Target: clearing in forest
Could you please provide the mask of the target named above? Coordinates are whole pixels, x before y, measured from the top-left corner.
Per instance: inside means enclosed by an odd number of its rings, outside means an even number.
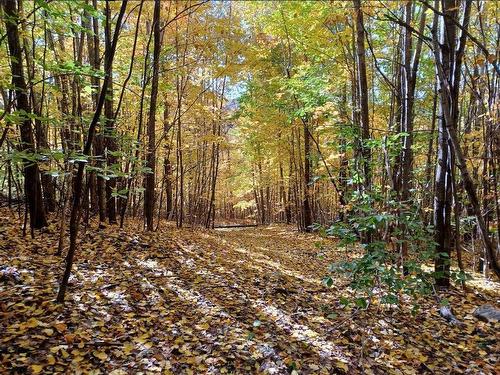
[[[52,228],[33,239],[18,237],[19,229],[3,214],[0,227],[0,263],[3,267],[0,288],[1,372],[20,373],[86,372],[119,374],[144,372],[181,374],[222,373],[316,374],[347,373],[495,373],[499,350],[495,326],[472,318],[474,307],[498,297],[485,291],[463,294],[458,290],[447,291],[446,296],[463,325],[449,325],[440,317],[433,299],[421,299],[421,311],[412,317],[409,306],[372,306],[367,310],[342,307],[338,300],[349,292],[347,280],[336,280],[335,287],[327,288],[322,282],[330,262],[347,257],[346,252],[336,249],[333,241],[310,234],[299,234],[290,226],[278,225],[226,230],[196,231],[163,226],[158,232],[134,234],[132,222],[123,232],[111,227],[101,230],[88,229],[81,237],[81,245],[65,306],[54,303],[64,259],[54,255],[57,245],[57,232]]]

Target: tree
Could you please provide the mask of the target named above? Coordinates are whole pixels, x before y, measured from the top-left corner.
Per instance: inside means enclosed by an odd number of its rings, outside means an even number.
[[[113,224],[116,223],[116,199],[114,195],[116,188],[116,173],[112,171],[117,168],[116,164],[117,160],[116,154],[118,150],[117,146],[115,128],[115,121],[113,107],[113,85],[112,79],[108,86],[104,107],[105,125],[104,133],[105,135],[106,155],[108,168],[111,168],[113,176],[112,176],[106,180],[106,189],[105,193],[106,197],[106,204],[107,214],[109,222]],[[110,51],[111,45],[111,11],[109,2],[106,2],[106,13],[105,36],[105,49]],[[109,74],[113,75],[112,65]]]
[[[152,83],[150,103],[147,128],[148,130],[148,138],[147,161],[146,165],[149,169],[145,179],[144,209],[146,220],[146,227],[148,231],[153,231],[153,219],[155,203],[155,176],[156,156],[155,126],[156,124],[155,119],[158,91],[159,67],[159,60],[161,44],[160,25],[160,0],[155,0],[153,20],[153,33],[154,37],[153,52],[153,60]]]
[[[76,173],[73,178],[73,195],[70,220],[70,243],[66,260],[66,266],[59,288],[57,299],[60,303],[64,302],[65,295],[74,259],[76,248],[76,241],[78,233],[83,185],[83,181],[85,166],[85,162],[81,160],[78,164]],[[110,74],[123,18],[128,1],[124,0],[121,5],[117,19],[113,37],[110,48],[105,55],[105,61],[104,65],[105,71],[105,75],[99,96],[94,115],[88,129],[87,139],[83,151],[83,156],[90,157],[91,149],[97,126],[105,101],[109,83],[112,78]]]
[[[370,126],[368,98],[368,88],[366,67],[365,54],[365,30],[363,17],[363,13],[361,7],[361,0],[353,0],[355,9],[356,35],[356,54],[357,58],[356,63],[358,76],[357,77],[357,88],[359,96],[359,108],[361,124],[361,134],[360,143],[362,162],[364,174],[364,184],[365,190],[369,191],[372,183],[371,168],[371,151],[367,141],[370,139]]]
[[[496,258],[494,249],[480,207],[474,183],[470,175],[457,134],[459,111],[459,102],[461,67],[467,40],[467,30],[469,25],[472,0],[466,0],[463,15],[463,23],[460,27],[461,35],[457,39],[459,7],[457,0],[444,0],[443,5],[442,19],[443,23],[442,35],[438,34],[437,27],[439,16],[435,11],[433,34],[433,44],[437,70],[440,86],[440,119],[438,128],[439,134],[439,159],[436,171],[436,190],[434,216],[436,230],[435,235],[437,244],[435,268],[438,273],[436,280],[437,285],[445,287],[449,286],[449,272],[451,251],[450,247],[451,227],[450,223],[451,209],[451,172],[455,158],[463,180],[464,188],[468,195],[480,229],[487,255],[497,276],[500,277],[500,267]]]
[[[25,79],[22,53],[18,25],[20,21],[17,8],[18,4],[16,0],[2,0],[1,4],[5,14],[5,24],[9,49],[12,78],[12,84],[14,88],[16,107],[21,119],[20,126],[20,134],[21,142],[19,146],[19,150],[23,155],[24,187],[26,203],[29,209],[30,225],[32,229],[38,229],[47,225],[43,203],[40,175],[36,154],[34,137],[31,119],[32,112],[28,97],[28,89]]]

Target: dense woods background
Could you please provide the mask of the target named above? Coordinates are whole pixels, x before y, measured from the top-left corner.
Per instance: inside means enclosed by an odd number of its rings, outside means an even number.
[[[355,260],[331,264],[325,285],[334,285],[336,272],[348,274],[362,297],[355,300],[359,307],[366,308],[375,287],[385,288],[385,303],[395,303],[403,291],[410,294],[467,284],[468,274],[480,271],[486,278],[499,276],[500,210],[498,174],[500,162],[499,100],[500,2],[483,0],[333,1],[98,1],[2,0],[0,34],[0,202],[18,224],[19,233],[36,238],[48,229],[57,231],[58,245],[54,252],[66,258],[57,300],[63,302],[81,234],[95,228],[121,228],[132,221],[137,231],[156,231],[169,226],[210,229],[220,225],[291,223],[300,231],[336,237],[344,250],[350,251],[361,243],[363,251]]]

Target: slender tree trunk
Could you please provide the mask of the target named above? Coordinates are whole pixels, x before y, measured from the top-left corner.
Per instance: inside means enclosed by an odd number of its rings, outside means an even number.
[[[284,220],[285,222],[286,212],[286,208],[288,204],[286,197],[285,188],[284,174],[282,162],[280,160],[279,165],[279,192],[280,210],[279,221],[283,222]]]
[[[34,155],[35,149],[33,131],[31,120],[26,115],[31,114],[31,109],[28,98],[28,89],[25,80],[21,45],[18,27],[19,16],[15,0],[2,0],[1,2],[5,15],[5,24],[11,62],[12,84],[14,87],[16,107],[18,111],[25,113],[24,117],[20,124],[21,145],[20,148],[28,155]],[[39,168],[36,160],[24,160],[23,165],[25,195],[30,217],[30,225],[32,229],[41,228],[47,225],[43,203]]]
[[[293,163],[292,159],[293,157],[291,154],[289,157],[288,179],[288,183],[287,202],[285,209],[286,223],[289,224],[292,222],[292,212],[291,208],[292,194],[293,169]],[[293,144],[291,144],[290,154],[294,153],[293,152]]]
[[[146,229],[153,232],[153,218],[155,206],[155,175],[156,159],[155,150],[156,146],[155,133],[155,127],[156,123],[155,119],[158,91],[159,69],[160,44],[161,40],[160,29],[160,0],[155,0],[154,6],[153,25],[154,42],[153,45],[153,60],[152,83],[149,112],[147,130],[148,128],[148,144],[146,160],[146,165],[150,170],[145,177],[144,206],[144,213],[146,220]]]
[[[184,93],[184,89],[188,80],[188,76],[181,75],[177,75],[176,80],[177,102],[177,116],[176,114],[177,132],[176,144],[177,150],[177,185],[176,196],[178,197],[176,214],[177,213],[176,221],[177,227],[182,227],[184,220],[184,213],[185,199],[184,195],[185,191],[184,181],[185,175],[183,158],[184,154],[183,148],[182,129],[183,129],[182,122],[182,101]],[[178,22],[176,22],[176,36],[175,40],[176,56],[176,62],[180,67],[179,40]],[[184,65],[186,60],[187,44],[187,29],[186,30],[186,45],[185,43],[182,59],[182,65]],[[188,23],[186,27],[187,28],[190,23]]]
[[[311,227],[313,223],[312,213],[311,208],[310,202],[311,198],[311,161],[310,144],[309,123],[306,119],[303,123],[304,149],[304,186],[303,207],[304,227],[305,231],[311,231]]]
[[[412,150],[413,140],[413,112],[417,75],[422,45],[422,39],[418,39],[415,50],[412,58],[412,37],[411,32],[408,28],[404,28],[403,47],[402,55],[403,61],[400,77],[401,77],[400,92],[401,101],[400,122],[400,131],[405,134],[402,138],[401,164],[400,177],[401,181],[397,185],[401,190],[399,197],[403,207],[403,211],[408,210],[410,203],[410,190],[412,183],[413,154]],[[408,241],[401,242],[401,259],[403,266],[403,274],[408,274],[407,268],[404,263],[408,256]],[[405,5],[404,9],[405,15],[405,22],[410,25],[412,20],[413,2],[409,0]],[[423,6],[419,26],[419,32],[424,33],[426,14],[426,7]],[[407,230],[404,224],[400,226],[404,237]]]
[[[132,206],[133,210],[132,215],[135,218],[137,209],[136,200],[136,193],[132,197],[132,203],[129,204],[131,192],[135,175],[135,168],[141,152],[141,139],[143,131],[143,116],[145,95],[146,87],[148,83],[148,68],[149,62],[150,46],[153,35],[153,29],[148,27],[148,41],[144,50],[145,57],[143,66],[141,92],[139,107],[137,118],[138,125],[137,126],[136,146],[133,152],[135,161],[128,164],[130,167],[129,177],[126,183],[127,188],[126,197],[121,207],[120,218],[120,227],[123,227],[125,217],[128,206]],[[140,11],[141,13],[143,3],[141,3]],[[137,40],[137,32],[135,38]],[[131,70],[129,70],[129,74],[131,74]]]
[[[37,117],[34,119],[35,129],[36,149],[49,152],[50,148],[47,137],[47,128],[41,121],[45,91],[45,77],[46,71],[43,70],[42,94],[38,94],[31,87],[30,96],[33,112]],[[40,173],[44,204],[45,210],[49,212],[54,212],[56,208],[55,193],[55,181],[51,175],[46,173]],[[34,56],[35,50],[34,46],[30,46],[26,24],[24,18],[21,24],[23,35],[23,48],[26,59],[27,75],[28,81],[32,83],[35,73]],[[45,65],[46,59],[47,43],[45,43],[43,51],[43,64]],[[23,16],[22,1],[19,1],[19,13]],[[46,24],[44,21],[44,35],[46,40],[47,33]],[[33,22],[36,24],[36,17]],[[36,13],[33,14],[35,18]]]
[[[266,212],[266,208],[264,199],[263,180],[262,163],[260,154],[259,153],[259,158],[257,166],[258,168],[258,175],[259,197],[260,207],[261,219],[261,223],[264,224],[266,223],[266,219],[267,217]]]
[[[363,13],[361,7],[361,0],[353,0],[356,14],[356,45],[358,81],[359,102],[359,106],[361,125],[361,152],[364,177],[364,184],[365,190],[369,191],[371,188],[372,179],[371,170],[371,150],[367,143],[370,138],[369,109],[368,100],[368,90],[366,66],[365,55],[365,42]]]
[[[165,99],[164,120],[164,131],[166,140],[165,145],[164,172],[165,185],[166,193],[166,216],[167,220],[171,219],[173,214],[173,200],[172,177],[172,165],[170,160],[170,156],[172,147],[172,140],[169,139],[168,134],[170,130],[173,126],[168,123],[168,111],[169,105]]]
[[[106,220],[106,200],[105,193],[106,182],[100,174],[95,172],[91,172],[89,177],[91,181],[91,188],[90,193],[97,195],[91,197],[91,202],[94,208],[97,206],[99,217],[99,226],[103,226]],[[98,18],[88,15],[89,20],[88,25],[92,25],[90,32],[87,36],[87,47],[89,58],[89,62],[93,69],[97,71],[100,69],[99,27]],[[104,160],[105,138],[101,128],[96,135],[95,143],[93,148],[93,152],[96,157],[96,166],[102,169]],[[91,79],[92,93],[92,100],[93,110],[96,110],[99,98],[99,91],[100,81],[98,77],[92,75]],[[93,5],[97,10],[97,0],[93,0]],[[72,141],[73,147],[77,146]]]
[[[428,145],[427,152],[427,156],[425,172],[424,189],[429,190],[433,186],[432,167],[435,158],[434,147],[435,134],[437,117],[437,106],[438,98],[437,87],[435,84],[434,90],[434,94],[432,112],[431,126]],[[424,196],[424,202],[423,204],[424,208],[430,207],[432,204],[432,194],[428,194]],[[430,221],[429,214],[428,216],[426,212],[424,215],[424,223],[427,225]]]
[[[456,173],[455,172],[455,165],[453,165],[452,172],[452,179],[453,201],[454,223],[455,227],[454,234],[454,245],[457,256],[457,261],[460,271],[464,272],[464,267],[462,257],[462,251],[460,229],[460,211],[461,206],[458,198]],[[465,288],[465,280],[462,280],[462,287]]]
[[[435,182],[434,205],[434,221],[436,249],[435,265],[436,277],[436,284],[441,287],[449,287],[450,282],[449,278],[450,268],[451,244],[451,203],[452,197],[451,182],[451,171],[450,169],[451,159],[448,134],[446,130],[445,114],[452,109],[448,106],[446,95],[440,94],[439,109],[438,132],[438,151]],[[445,24],[442,28],[442,36],[439,41],[439,17],[435,14],[433,26],[434,52],[436,56],[436,65],[441,64],[447,71],[447,77],[451,75],[455,46],[456,33],[454,25],[450,23],[449,19],[444,19]],[[445,0],[443,6],[447,9],[452,9],[455,7],[454,0]],[[449,17],[456,18],[457,10],[447,11]],[[443,83],[440,75],[441,93],[443,89]]]
[[[458,48],[456,51],[456,25],[458,17],[458,8],[455,0],[443,0],[444,43],[439,43],[437,29],[433,29],[433,40],[436,65],[440,82],[441,106],[442,118],[440,122],[442,132],[447,135],[450,153],[452,148],[455,154],[457,166],[460,171],[464,188],[467,193],[480,230],[485,248],[495,274],[500,278],[500,267],[495,255],[495,250],[482,214],[475,186],[467,167],[465,158],[462,151],[457,133],[459,88],[460,88],[460,69],[466,42],[466,33],[468,25],[472,1],[466,0],[464,13],[463,30],[459,42]],[[449,261],[443,261],[439,255],[446,251],[449,259],[450,248],[440,249],[438,241],[436,271],[444,270],[444,275],[438,275],[436,282],[441,286],[449,286]],[[440,233],[436,224],[436,239],[439,240],[439,236],[444,234],[449,238],[449,233]],[[435,217],[440,220],[439,205],[435,210]],[[445,204],[449,205],[450,197],[446,197]],[[452,159],[448,155],[448,160]]]
[[[78,162],[77,172],[73,179],[73,185],[74,189],[72,206],[70,220],[70,243],[68,253],[66,259],[66,267],[60,285],[57,297],[57,302],[63,303],[74,259],[76,248],[76,241],[78,234],[80,213],[82,192],[85,164],[84,162]],[[99,119],[102,111],[109,82],[112,78],[109,73],[111,68],[115,52],[119,34],[123,17],[126,9],[127,1],[123,0],[121,6],[120,11],[118,15],[110,50],[108,50],[105,56],[105,76],[97,104],[95,113],[89,126],[87,138],[83,152],[84,155],[90,156],[92,144]]]
[[[104,106],[105,126],[105,144],[107,151],[106,155],[108,168],[112,170],[118,168],[116,155],[117,147],[113,106],[113,82],[111,80],[108,86],[106,98]],[[116,189],[116,177],[113,176],[106,180],[105,195],[106,193],[106,206],[108,219],[111,224],[116,224],[116,199],[113,195],[113,193]],[[107,51],[111,48],[111,12],[109,2],[106,2],[106,13],[105,36],[105,47]],[[113,75],[112,65],[110,68],[110,74]]]

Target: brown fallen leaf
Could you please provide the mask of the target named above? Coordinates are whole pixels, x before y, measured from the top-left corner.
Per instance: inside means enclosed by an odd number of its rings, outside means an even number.
[[[103,351],[94,350],[92,353],[94,357],[95,357],[101,360],[101,361],[105,361],[108,357],[106,353]]]
[[[64,333],[67,329],[67,325],[65,323],[61,322],[57,322],[53,324],[53,327],[60,333]]]

